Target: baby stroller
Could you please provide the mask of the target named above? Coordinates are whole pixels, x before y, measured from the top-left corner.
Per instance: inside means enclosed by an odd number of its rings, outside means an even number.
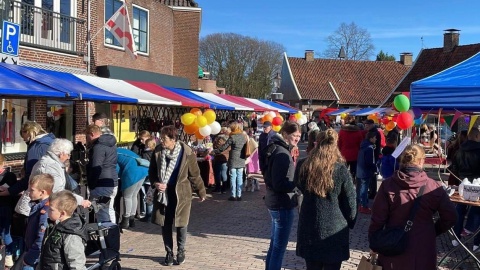
[[[120,259],[120,228],[114,223],[110,222],[100,223],[88,223],[86,226],[86,233],[88,234],[88,238],[86,250],[86,256],[91,255],[96,252],[100,252],[98,261],[93,265],[86,268],[88,270],[99,269],[103,269],[103,267],[109,263],[108,270],[121,270]],[[100,197],[91,201],[92,205],[89,207],[89,211],[97,212],[108,204],[111,199],[108,197]]]

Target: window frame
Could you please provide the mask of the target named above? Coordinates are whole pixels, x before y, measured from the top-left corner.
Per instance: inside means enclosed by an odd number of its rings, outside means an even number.
[[[106,40],[106,32],[108,31],[110,31],[105,28],[102,30],[104,31],[103,36],[103,42],[104,46],[118,50],[125,51],[125,47],[124,49],[123,46],[119,45],[115,45],[115,41],[116,41],[115,37],[112,35],[113,40],[114,40],[113,44],[107,43]],[[114,3],[115,1],[122,2],[123,4],[124,0],[104,0],[104,11],[103,13],[104,17],[103,24],[105,24],[110,17],[107,18],[106,13],[106,3],[107,1],[111,1]],[[117,11],[115,10],[112,14],[111,16]]]
[[[146,43],[146,52],[140,51],[139,48],[135,48],[137,49],[137,53],[140,54],[148,56],[150,47],[149,45],[150,29],[150,17],[149,10],[145,8],[135,4],[132,4],[132,12],[136,8],[142,11],[146,12],[147,16],[147,22],[146,36],[147,34]],[[133,24],[134,26],[133,22],[134,18],[132,13],[132,22],[131,21],[132,30],[132,36],[134,35],[133,30],[134,32]],[[141,32],[141,30],[137,30],[140,32]]]

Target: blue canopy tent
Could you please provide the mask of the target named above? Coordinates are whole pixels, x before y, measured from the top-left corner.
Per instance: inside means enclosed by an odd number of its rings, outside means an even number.
[[[295,113],[299,111],[291,108],[281,105],[275,102],[263,99],[259,99],[260,101],[273,107],[275,107],[282,110],[287,111],[289,113]]]
[[[75,99],[80,99],[94,101],[106,101],[116,103],[137,103],[138,100],[114,94],[94,86],[69,73],[48,70],[29,67],[25,67],[14,65],[4,65],[3,67],[23,77],[27,80],[33,81],[55,90],[62,92],[64,97]]]
[[[354,111],[358,110],[358,108],[347,108],[343,109],[339,109],[335,111],[328,113],[326,114],[330,116],[335,116],[339,115],[343,113],[350,113]]]
[[[50,87],[24,77],[16,73],[5,67],[11,65],[3,63],[0,63],[0,96],[20,96],[25,97],[48,98],[65,98],[67,95],[67,93],[57,90],[50,88]]]
[[[480,53],[477,54],[466,60],[456,65],[431,76],[411,83],[410,94],[411,107],[428,111],[442,108],[445,110],[459,110],[463,112],[470,111],[480,111]]]
[[[220,104],[214,102],[206,99],[195,94],[188,90],[170,87],[166,87],[162,86],[164,88],[173,92],[177,94],[179,94],[187,98],[200,102],[204,103],[209,104],[210,108],[214,109],[225,110],[235,110],[235,108],[233,107]]]

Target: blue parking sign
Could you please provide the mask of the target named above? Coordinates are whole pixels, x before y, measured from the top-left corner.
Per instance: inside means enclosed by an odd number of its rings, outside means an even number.
[[[20,30],[20,25],[18,24],[12,23],[8,21],[3,21],[2,36],[2,53],[5,54],[12,56],[18,56],[19,52]]]

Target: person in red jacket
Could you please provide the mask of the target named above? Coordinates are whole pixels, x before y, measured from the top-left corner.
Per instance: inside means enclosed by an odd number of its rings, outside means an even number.
[[[353,179],[355,179],[357,163],[357,158],[361,143],[364,138],[364,134],[362,130],[356,125],[354,121],[352,121],[347,124],[342,126],[339,132],[338,141],[338,147],[342,155],[345,159],[348,166]]]

